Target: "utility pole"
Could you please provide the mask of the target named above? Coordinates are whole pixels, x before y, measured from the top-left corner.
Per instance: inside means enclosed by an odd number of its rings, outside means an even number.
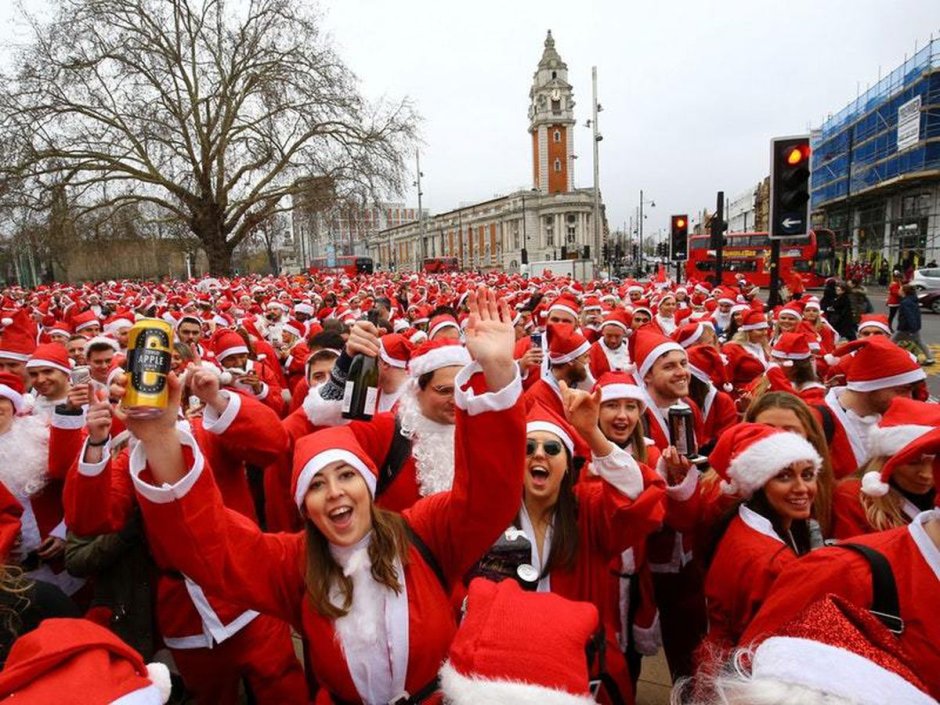
[[[710,237],[712,247],[715,251],[715,275],[716,279],[715,286],[721,286],[723,275],[723,249],[724,227],[724,192],[720,190],[717,194],[716,210],[711,221]]]
[[[598,113],[602,107],[598,104],[597,87],[597,69],[595,65],[592,69],[592,98],[593,156],[593,186],[594,236],[593,259],[598,267],[602,266],[601,249],[601,231],[599,185],[599,143],[602,139],[598,126]]]

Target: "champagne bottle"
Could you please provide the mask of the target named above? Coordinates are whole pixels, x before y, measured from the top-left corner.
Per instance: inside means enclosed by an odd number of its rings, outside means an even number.
[[[354,420],[370,420],[376,411],[378,394],[378,378],[379,372],[377,358],[364,355],[360,353],[355,355],[350,364],[345,384],[342,407],[342,418]],[[375,327],[378,322],[378,313],[376,309],[371,309],[367,315],[367,320]]]

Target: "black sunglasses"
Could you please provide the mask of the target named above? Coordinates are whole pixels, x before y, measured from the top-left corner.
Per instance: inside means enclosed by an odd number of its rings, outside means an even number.
[[[544,441],[538,441],[531,439],[527,439],[526,448],[526,453],[528,457],[535,453],[538,446],[542,447],[546,455],[553,457],[559,455],[563,449],[562,443],[559,441],[550,440]]]

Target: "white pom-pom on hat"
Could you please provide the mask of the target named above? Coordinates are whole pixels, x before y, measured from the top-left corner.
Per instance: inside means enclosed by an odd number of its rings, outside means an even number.
[[[862,476],[861,487],[862,492],[871,497],[881,497],[886,495],[890,491],[890,486],[886,483],[882,481],[880,474],[876,471],[869,471]]]
[[[163,704],[168,702],[172,692],[172,683],[169,670],[165,664],[156,662],[146,664],[149,679],[159,691]]]

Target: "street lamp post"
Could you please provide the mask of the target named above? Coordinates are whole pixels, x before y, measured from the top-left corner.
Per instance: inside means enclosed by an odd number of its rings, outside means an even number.
[[[645,256],[643,246],[643,220],[644,222],[643,207],[648,204],[651,207],[655,207],[655,202],[652,200],[645,202],[642,188],[639,192],[639,208],[638,225],[640,274],[645,273]]]
[[[597,96],[597,69],[595,65],[592,69],[592,117],[588,124],[593,128],[593,209],[594,229],[593,260],[598,267],[602,266],[601,249],[600,198],[599,193],[599,142],[603,139],[598,126],[598,114],[602,109]]]
[[[416,269],[419,268],[427,257],[426,249],[425,220],[423,216],[422,201],[423,194],[421,186],[421,178],[423,174],[420,169],[420,153],[416,149],[416,180],[413,185],[417,187],[418,205],[419,232],[420,244],[418,251],[421,261]]]

